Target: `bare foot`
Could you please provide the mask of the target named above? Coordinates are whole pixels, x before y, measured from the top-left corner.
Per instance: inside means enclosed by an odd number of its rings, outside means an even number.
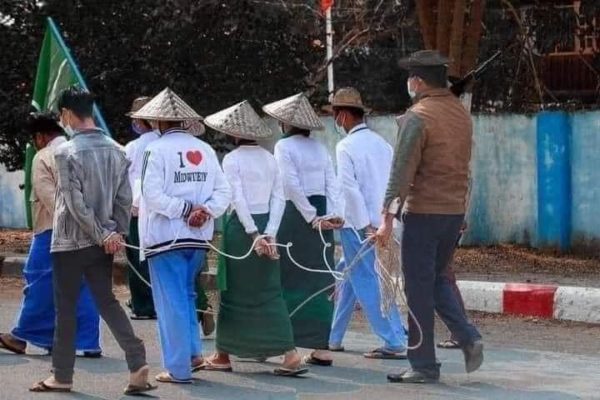
[[[327,361],[332,361],[333,359],[332,355],[331,354],[328,350],[315,350],[311,353],[312,357],[322,360]]]
[[[207,359],[208,362],[212,364],[223,365],[231,364],[230,363],[230,359],[228,354],[226,353],[222,353],[216,352]]]
[[[130,375],[129,383],[134,386],[140,387],[144,387],[148,382],[149,372],[150,370],[148,365],[146,365],[134,372],[131,372]]]
[[[283,367],[291,370],[295,370],[296,369],[301,365],[302,359],[296,350],[291,351],[287,352],[286,351],[283,362]]]
[[[26,342],[20,340],[8,333],[0,334],[0,348],[5,348],[10,351],[17,354],[24,354],[26,349]]]

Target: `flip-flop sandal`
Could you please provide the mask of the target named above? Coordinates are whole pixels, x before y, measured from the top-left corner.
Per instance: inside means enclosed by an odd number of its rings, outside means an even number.
[[[202,363],[194,365],[192,365],[192,373],[195,373],[200,371],[203,370],[205,361],[202,362]]]
[[[53,392],[66,393],[71,392],[71,388],[64,387],[52,387],[45,384],[44,381],[41,381],[37,383],[36,384],[28,390],[31,392],[41,393],[44,392]]]
[[[172,376],[170,373],[166,372],[162,372],[155,377],[155,380],[162,383],[184,384],[190,384],[193,382],[192,379],[178,379]]]
[[[299,367],[295,369],[290,369],[283,367],[279,367],[274,370],[274,374],[278,376],[291,377],[297,377],[305,374],[309,372],[308,368]]]
[[[233,370],[231,364],[219,364],[211,362],[212,361],[205,360],[204,363],[197,367],[196,368],[196,372],[201,370],[204,371],[213,371],[228,372],[232,372]]]
[[[311,355],[310,355],[303,357],[303,361],[305,364],[309,364],[319,366],[332,366],[333,362],[332,360],[325,360],[317,358]]]
[[[362,354],[364,357],[370,359],[379,359],[400,360],[404,360],[408,358],[406,352],[395,352],[387,350],[383,348],[378,348],[370,352]]]
[[[25,349],[20,349],[16,347],[13,346],[2,338],[2,336],[0,333],[0,348],[3,348],[15,354],[21,355],[25,354]]]
[[[458,342],[454,340],[450,339],[448,339],[444,341],[437,344],[437,348],[444,349],[459,349],[461,348]]]
[[[124,393],[126,395],[136,395],[152,391],[158,388],[158,387],[147,382],[145,386],[139,386],[130,384],[125,388]]]

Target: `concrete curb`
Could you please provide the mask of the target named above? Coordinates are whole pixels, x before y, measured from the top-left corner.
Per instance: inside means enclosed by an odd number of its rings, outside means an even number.
[[[471,281],[457,281],[467,309],[492,313],[528,316],[541,318],[576,321],[600,324],[600,288],[576,287],[567,286]],[[7,276],[21,276],[26,260],[25,256],[12,256],[0,257],[0,274]],[[208,290],[216,290],[216,270],[210,270],[202,273],[201,277],[202,285]],[[115,260],[115,268],[126,269],[127,265],[124,261]]]
[[[553,319],[577,321],[600,324],[600,288],[593,288],[549,285],[540,285],[516,283],[505,283],[470,281],[458,281],[458,285],[461,291],[467,309],[479,311]]]

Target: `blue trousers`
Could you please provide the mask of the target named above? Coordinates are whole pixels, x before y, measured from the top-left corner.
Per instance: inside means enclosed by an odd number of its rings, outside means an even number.
[[[52,261],[50,250],[52,231],[48,230],[41,233],[34,235],[25,267],[23,272],[26,282],[21,308],[16,321],[16,325],[11,334],[18,339],[48,350],[52,348],[55,326],[55,308],[54,303]],[[84,282],[81,287],[77,308],[77,318],[76,349],[81,351],[100,352],[100,346],[99,315],[88,287]]]
[[[173,250],[154,256],[148,259],[152,288],[153,298],[158,320],[158,328],[164,368],[174,377],[178,379],[191,379],[191,358],[202,355],[202,346],[195,304],[196,295],[195,286],[195,279],[203,263],[207,250],[197,249],[181,249]]]
[[[465,215],[441,215],[404,213],[402,217],[400,236],[401,246],[401,259],[405,280],[405,291],[408,304],[422,328],[422,343],[418,348],[408,351],[408,358],[413,369],[435,375],[439,374],[439,366],[436,362],[434,340],[434,312],[435,310],[462,347],[482,338],[476,328],[468,321],[448,278],[448,269],[454,253],[457,240]],[[420,339],[418,327],[413,319],[409,317],[409,344],[414,347]]]
[[[375,263],[375,253],[372,247],[358,262],[354,264],[349,274],[349,278],[338,285],[333,322],[329,342],[333,346],[340,346],[349,324],[356,301],[358,301],[374,333],[383,340],[386,350],[403,351],[406,347],[406,333],[398,310],[395,306],[388,317],[384,316],[381,310],[381,299],[379,282],[374,269]],[[339,263],[337,269],[342,271],[354,260],[362,245],[359,240],[364,239],[364,233],[360,233],[360,239],[352,229],[346,227],[340,231],[340,235],[345,262]]]

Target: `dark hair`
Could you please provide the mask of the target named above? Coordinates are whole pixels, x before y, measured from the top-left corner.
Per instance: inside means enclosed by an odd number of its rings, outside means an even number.
[[[168,127],[164,128],[166,129],[183,128],[183,121],[157,121],[157,123],[161,122]]]
[[[58,124],[56,118],[54,114],[50,112],[34,112],[29,115],[28,119],[26,124],[27,130],[32,135],[37,133],[48,134],[62,134],[62,128]]]
[[[293,135],[301,134],[302,135],[306,137],[309,137],[310,135],[310,130],[296,127],[295,126],[291,126],[289,129],[289,130],[288,134]]]
[[[447,88],[447,66],[420,66],[411,68],[410,67],[409,76],[411,77],[416,76],[420,78],[429,86],[433,88]]]
[[[64,108],[73,112],[78,118],[82,119],[92,117],[93,113],[94,95],[86,90],[73,86],[66,89],[61,92],[58,98],[57,105],[59,111]]]
[[[238,138],[237,137],[236,146],[252,145],[256,145],[259,144],[255,141],[257,140],[250,139]]]
[[[343,111],[347,112],[352,115],[355,119],[361,119],[363,118],[365,114],[364,110],[359,108],[353,107],[333,107],[334,112],[335,111]]]

